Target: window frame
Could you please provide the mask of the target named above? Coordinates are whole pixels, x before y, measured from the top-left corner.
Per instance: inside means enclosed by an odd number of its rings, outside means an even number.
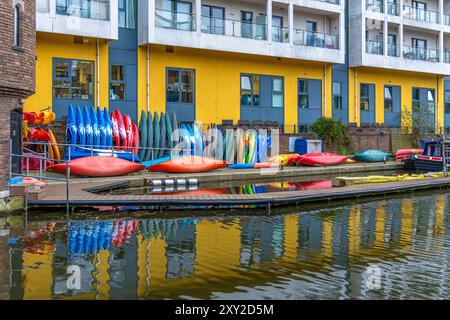
[[[195,69],[188,68],[166,67],[165,91],[165,104],[170,103],[188,105],[195,105],[196,101],[196,74]],[[182,99],[182,72],[184,71],[188,71],[192,72],[193,79],[192,88],[192,102],[183,102]],[[178,101],[168,101],[168,77],[169,71],[176,71],[178,74]]]
[[[202,32],[209,33],[209,34],[224,35],[225,33],[225,24],[226,12],[226,8],[221,6],[206,4],[201,4],[202,8],[202,9],[207,8],[209,12],[208,16],[201,15],[202,23]],[[214,9],[218,9],[222,11],[222,16],[223,17],[219,18],[213,16],[212,13]],[[212,23],[212,21],[216,21],[214,20],[218,19],[222,21],[222,25],[219,27]],[[207,31],[204,31],[203,26],[203,19],[208,20],[208,22]],[[219,28],[222,32],[216,32]]]
[[[21,25],[21,8],[19,4],[16,4],[13,9],[14,10],[13,15],[13,47],[20,48],[21,32],[20,33]]]
[[[284,77],[282,76],[270,76],[271,78],[271,107],[274,108],[280,109],[284,108]],[[275,94],[281,95],[281,106],[274,106],[274,95],[277,95]],[[280,80],[281,82],[281,91],[275,91],[274,86],[274,81],[276,80]]]
[[[394,112],[394,106],[393,91],[393,86],[387,85],[386,86],[385,84],[383,93],[384,95],[384,112]],[[390,108],[389,111],[386,107],[386,102],[389,101],[390,101]],[[386,95],[386,89],[389,90],[390,98],[387,98]]]
[[[127,100],[126,87],[126,69],[127,69],[125,64],[111,64],[110,67],[109,86],[110,93],[109,98],[110,100],[115,101],[125,101]],[[116,83],[119,84],[123,84],[124,88],[124,98],[122,99],[112,99],[111,97],[111,93],[112,85]],[[123,68],[123,80],[113,80],[112,77],[113,73],[112,72],[112,68],[115,66],[119,66]]]
[[[444,114],[450,114],[450,90],[444,90]],[[449,97],[448,101],[446,98],[446,95],[447,93]],[[448,109],[448,113],[447,111]]]
[[[118,27],[121,28],[132,30],[135,30],[136,28],[136,12],[138,3],[139,2],[135,0],[130,0],[132,1],[134,2],[134,8],[135,12],[133,12],[134,17],[135,15],[134,22],[134,26],[132,27],[128,26],[128,20],[129,12],[127,9],[127,3],[129,0],[123,0],[124,8],[121,8],[120,5],[120,0],[118,2]],[[119,17],[121,12],[124,12],[125,25],[123,26],[120,25],[120,21]]]
[[[91,60],[78,59],[74,59],[62,58],[54,57],[52,63],[52,99],[59,100],[80,100],[87,101],[95,99],[95,81],[96,77],[95,72],[95,61]],[[73,98],[72,95],[73,81],[71,73],[72,61],[77,61],[88,62],[92,64],[91,69],[92,67],[92,78],[91,85],[92,95],[87,99],[77,98]],[[54,96],[54,83],[56,80],[65,81],[69,81],[70,84],[69,89],[69,98],[62,98]],[[57,62],[64,62],[68,64],[68,77],[56,77],[56,69],[55,67]]]
[[[360,83],[360,105],[360,111],[370,112],[370,84],[368,83]],[[364,85],[367,89],[367,95],[362,96],[362,88]],[[366,101],[367,103],[367,109],[362,108],[363,104],[363,99],[365,103]]]
[[[257,74],[245,73],[241,73],[239,78],[240,88],[240,106],[243,107],[255,108],[261,106],[260,101],[260,93],[261,75]],[[250,98],[251,103],[250,105],[246,105],[242,104],[242,92],[244,91],[250,91],[251,93],[251,100]],[[242,88],[242,77],[244,77],[245,76],[250,77],[250,90]],[[256,96],[255,91],[255,87],[254,85],[255,81],[255,77],[258,77],[258,93]],[[255,101],[256,101],[258,102],[256,104]],[[256,99],[255,97],[257,97],[257,100]]]
[[[333,81],[332,84],[332,108],[335,110],[343,110],[343,104],[342,99],[343,101],[342,88],[342,82],[338,81]],[[339,93],[337,94],[335,94],[334,89],[334,84],[339,84]],[[335,98],[338,98],[340,102],[339,105],[341,106],[338,108],[336,108],[335,102]]]

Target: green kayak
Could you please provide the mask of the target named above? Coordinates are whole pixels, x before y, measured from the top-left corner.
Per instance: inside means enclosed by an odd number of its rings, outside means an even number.
[[[365,151],[358,153],[354,156],[353,155],[353,159],[362,162],[382,162],[387,160],[391,155],[391,153],[383,152],[385,151],[375,150],[365,150]]]

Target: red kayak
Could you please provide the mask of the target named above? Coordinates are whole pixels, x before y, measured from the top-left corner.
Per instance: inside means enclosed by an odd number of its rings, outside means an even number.
[[[139,130],[136,124],[134,123],[132,123],[132,127],[133,139],[132,147],[135,148],[131,151],[134,152],[136,154],[138,154],[139,140]]]
[[[148,170],[155,172],[184,173],[190,173],[205,172],[225,167],[227,162],[220,160],[198,156],[186,156],[182,157],[173,159],[151,166]]]
[[[123,117],[121,114],[119,109],[116,109],[115,112],[115,117],[117,122],[119,134],[120,142],[120,146],[123,147],[118,149],[124,150],[128,146],[127,135],[124,124]]]
[[[131,119],[128,115],[124,114],[123,119],[125,131],[126,133],[127,141],[126,145],[129,147],[124,149],[131,152],[131,148],[130,148],[132,145],[134,140],[133,136],[132,127],[132,123]]]
[[[297,164],[305,165],[310,166],[318,166],[316,165],[323,166],[336,165],[344,163],[348,158],[348,157],[337,154],[331,153],[310,153],[294,157],[293,161]]]
[[[78,176],[95,177],[110,177],[123,175],[145,169],[145,165],[136,163],[118,158],[98,156],[92,156],[88,157],[84,157],[75,159],[70,162],[70,173]],[[46,170],[53,172],[62,173],[66,174],[66,163],[62,163],[50,166]]]
[[[110,116],[111,122],[112,135],[113,141],[113,145],[117,147],[121,146],[120,145],[120,137],[117,120],[114,112],[112,112]]]

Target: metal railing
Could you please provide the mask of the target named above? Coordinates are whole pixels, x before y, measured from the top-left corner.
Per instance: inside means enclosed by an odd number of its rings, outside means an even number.
[[[375,41],[371,40],[366,40],[366,53],[372,54],[383,55],[384,53],[383,47],[384,47],[382,42]]]
[[[272,26],[272,40],[273,42],[288,43],[289,41],[289,28],[277,26]]]
[[[439,23],[439,14],[438,12],[422,9],[408,6],[404,5],[403,8],[403,13],[404,17],[413,20],[431,23]]]
[[[387,52],[388,56],[395,57],[399,57],[400,55],[400,46],[398,44],[388,43],[387,50]]]
[[[155,23],[157,27],[173,29],[179,30],[190,31],[195,31],[195,14],[179,12],[161,9],[155,9]]]
[[[316,0],[316,1],[328,3],[333,4],[339,5],[340,4],[340,0]]]
[[[294,45],[299,45],[315,47],[334,49],[339,49],[339,36],[335,35],[326,34],[318,32],[312,32],[298,29],[294,29],[293,40]]]
[[[435,49],[430,49],[415,47],[407,46],[403,46],[403,58],[407,59],[434,62],[438,62],[440,61],[439,56],[439,51]]]
[[[235,37],[245,38],[257,40],[267,40],[267,26],[268,25],[264,24],[245,22],[237,20],[217,18],[206,16],[202,16],[202,20],[201,31],[205,33],[223,35]]]
[[[443,17],[443,22],[445,25],[450,26],[450,15],[444,14]]]
[[[87,1],[67,0],[58,0],[56,6],[56,14],[60,15],[64,15],[73,16],[84,18],[100,20],[110,20],[110,0],[91,0]]]
[[[49,12],[49,0],[36,0],[36,11],[38,12],[45,13]]]
[[[443,62],[446,63],[450,63],[450,52],[448,51],[444,51],[443,56]]]
[[[371,11],[383,13],[384,11],[384,1],[380,0],[366,0],[366,10]]]

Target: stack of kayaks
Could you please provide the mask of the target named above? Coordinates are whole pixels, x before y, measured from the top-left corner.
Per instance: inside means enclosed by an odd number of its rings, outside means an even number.
[[[422,154],[424,150],[422,149],[400,149],[396,151],[395,156],[397,162],[401,162],[402,161],[404,157],[414,155],[414,154],[418,155]]]
[[[377,150],[367,150],[356,154],[353,158],[355,160],[362,162],[382,162],[387,160],[391,155],[392,154],[383,151]]]
[[[122,115],[118,109],[110,113],[105,107],[103,111],[100,107],[96,108],[78,107],[75,109],[70,105],[68,111],[66,127],[66,144],[72,145],[66,151],[65,159],[75,159],[90,156],[98,156],[115,157],[131,161],[139,162],[140,160],[136,150],[139,145],[139,133],[137,127],[131,120],[129,115]]]

